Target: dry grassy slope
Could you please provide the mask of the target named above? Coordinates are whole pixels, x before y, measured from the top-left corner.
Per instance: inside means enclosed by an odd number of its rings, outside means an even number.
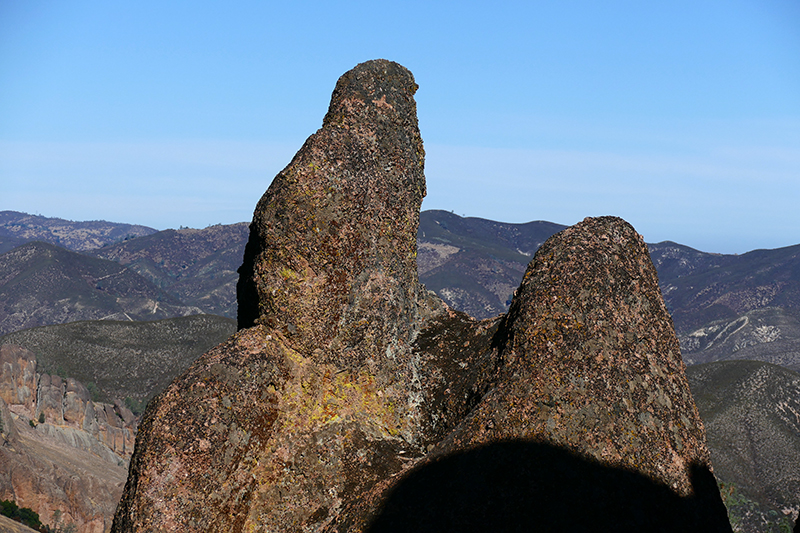
[[[800,374],[775,365],[754,361],[724,361],[687,367],[687,375],[692,392],[705,425],[708,442],[716,475],[723,482],[735,484],[746,499],[758,503],[757,507],[749,509],[747,504],[741,502],[735,514],[739,514],[745,531],[772,531],[764,523],[770,510],[781,513],[772,517],[772,522],[782,516],[782,511],[792,511],[796,514],[800,506]]]
[[[795,371],[800,371],[800,310],[775,307],[768,307],[750,311],[734,318],[715,321],[680,337],[684,360],[688,364],[698,364],[724,360],[755,360],[776,364]]]
[[[22,329],[77,320],[117,319],[122,320],[151,320],[198,313],[199,309],[184,305],[176,298],[166,293],[135,273],[114,262],[79,254],[51,244],[40,242],[32,242],[0,255],[0,334]]]
[[[12,250],[13,249],[24,244],[29,241],[24,239],[11,236],[4,236],[0,235],[0,254],[2,254]]]
[[[0,344],[15,344],[23,346],[34,352],[43,372],[71,376],[85,384],[95,383],[104,401],[123,400],[128,396],[137,400],[145,400],[164,389],[171,380],[182,372],[203,353],[228,338],[236,329],[235,320],[213,315],[195,315],[149,322],[88,321],[42,327],[15,332],[0,338]]]
[[[37,533],[36,531],[10,519],[4,516],[0,515],[0,533]]]
[[[147,236],[104,247],[93,251],[92,255],[115,261],[128,267],[186,304],[198,307],[206,313],[236,318],[236,283],[238,279],[237,270],[242,263],[244,249],[249,233],[248,225],[243,223],[228,225],[218,225],[200,229],[166,230]]]
[[[75,251],[83,251],[101,247],[107,244],[154,233],[158,230],[141,225],[123,224],[104,221],[72,221],[56,218],[52,218],[12,211],[0,211],[0,239],[7,238],[17,239],[20,243],[37,240],[47,242]]]
[[[707,254],[671,243],[662,243],[651,246],[651,256],[659,273],[661,288],[679,334],[685,335],[713,321],[734,319],[750,311],[767,307],[800,308],[800,245],[770,250],[756,250],[740,255],[721,255]]]

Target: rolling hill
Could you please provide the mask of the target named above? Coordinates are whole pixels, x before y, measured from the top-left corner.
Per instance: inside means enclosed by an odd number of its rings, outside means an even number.
[[[100,399],[107,402],[122,401],[127,397],[139,402],[146,401],[161,390],[203,353],[225,340],[236,331],[236,322],[228,318],[211,315],[193,315],[184,317],[145,322],[82,321],[22,330],[0,337],[0,345],[11,344],[22,346],[35,353],[42,372],[75,378],[85,384],[94,383]]]
[[[800,374],[775,365],[754,361],[724,361],[687,367],[687,375],[692,392],[705,426],[715,474],[727,487],[722,494],[729,499],[728,506],[734,522],[738,522],[742,530],[755,532],[784,531],[777,527],[785,513],[798,511],[800,507]],[[784,525],[790,527],[791,523],[784,519]]]
[[[155,229],[140,225],[116,223],[104,221],[86,221],[78,222],[61,219],[28,214],[14,211],[0,211],[0,253],[7,251],[3,249],[3,242],[17,242],[17,245],[32,241],[39,241],[48,242],[75,251],[84,251],[89,250],[113,243],[155,233]]]
[[[218,225],[200,229],[165,230],[150,235],[92,250],[91,255],[114,261],[126,266],[187,305],[198,307],[206,313],[236,318],[236,283],[238,279],[237,269],[241,265],[245,245],[249,235],[248,225],[244,223],[229,225]]]
[[[130,270],[117,263],[73,252],[48,243],[33,241],[0,256],[0,334],[27,328],[78,320],[116,319],[121,320],[151,320],[200,313],[200,309],[185,304]]]

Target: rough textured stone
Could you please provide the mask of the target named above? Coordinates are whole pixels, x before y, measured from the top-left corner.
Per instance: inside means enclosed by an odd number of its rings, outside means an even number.
[[[552,237],[537,252],[493,342],[501,348],[497,374],[475,408],[422,459],[402,476],[374,489],[347,515],[347,530],[391,531],[436,531],[462,528],[466,519],[474,522],[470,530],[515,530],[520,527],[588,528],[621,531],[729,531],[726,513],[713,477],[703,424],[691,396],[672,323],[658,289],[658,280],[642,238],[625,221],[612,217],[588,219]],[[481,512],[509,507],[503,520],[486,520]],[[621,506],[628,498],[637,498],[638,513]],[[490,492],[484,505],[468,491]],[[576,502],[590,517],[569,515]],[[574,476],[570,482],[558,481],[559,476]]]
[[[661,299],[656,274],[643,241],[630,225],[618,218],[605,217],[585,220],[549,239],[532,260],[514,299],[501,334],[508,336],[502,353],[503,367],[495,386],[472,414],[442,445],[444,450],[511,438],[540,440],[567,447],[607,464],[632,468],[668,485],[680,495],[691,494],[688,465],[709,463],[703,425],[692,398],[671,319]]]
[[[11,345],[1,345],[0,350],[0,396],[8,406],[18,406],[18,410],[26,414],[29,418],[33,418],[36,407],[36,392],[37,388],[36,373],[36,358],[34,354],[23,347]]]
[[[286,169],[277,175],[256,208],[238,284],[239,328],[260,324],[283,330],[292,346],[306,354],[319,350],[317,359],[354,370],[375,354],[391,356],[394,352],[406,350],[413,338],[418,320],[416,253],[416,236],[421,202],[425,194],[424,153],[417,122],[414,94],[418,88],[410,72],[396,63],[380,60],[361,64],[339,78],[322,128],[309,138]]]
[[[600,515],[601,530],[617,519],[620,530],[674,531],[730,529],[709,467],[704,432],[686,382],[678,346],[645,244],[626,222],[613,218],[589,219],[547,241],[531,264],[506,317],[478,322],[450,309],[419,285],[414,262],[418,210],[424,193],[423,154],[415,113],[413,76],[401,66],[382,60],[363,63],[339,78],[323,128],[309,138],[288,167],[279,174],[256,207],[238,289],[240,332],[202,357],[148,406],[137,440],[126,487],[115,518],[113,531],[397,531],[476,530],[457,516],[470,517],[479,530],[518,531],[557,524],[556,511],[578,517],[583,510]],[[565,473],[558,491],[544,498],[542,488]],[[487,486],[493,497],[474,497]],[[586,528],[586,520],[565,523]]]
[[[231,341],[203,357],[149,406],[142,425],[128,483],[116,517],[115,530],[233,531],[242,529],[285,530],[289,527],[321,528],[335,520],[339,509],[367,487],[401,469],[407,458],[421,455],[423,364],[410,348],[426,319],[443,313],[446,307],[419,285],[416,270],[416,230],[425,187],[423,171],[424,156],[413,95],[417,88],[411,73],[396,63],[379,60],[363,63],[339,78],[322,129],[309,138],[290,164],[275,179],[256,207],[238,289],[240,331]]]

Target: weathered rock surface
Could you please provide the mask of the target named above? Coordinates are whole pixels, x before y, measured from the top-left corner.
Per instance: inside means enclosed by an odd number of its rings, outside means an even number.
[[[493,341],[500,353],[497,373],[487,391],[468,415],[401,479],[375,488],[347,517],[357,519],[348,527],[373,531],[516,530],[541,527],[545,530],[573,530],[596,527],[603,531],[727,531],[730,527],[711,470],[703,425],[691,396],[672,323],[659,293],[657,277],[642,239],[629,224],[615,217],[588,219],[552,237],[537,252]],[[504,510],[487,517],[487,509]]]
[[[419,207],[425,191],[422,146],[415,113],[413,76],[400,65],[381,60],[362,63],[339,79],[323,126],[276,178],[256,208],[238,290],[240,332],[203,356],[149,405],[140,429],[125,491],[115,517],[113,531],[429,531],[445,529],[513,531],[551,525],[559,513],[575,519],[586,508],[603,531],[616,519],[619,531],[726,531],[730,528],[710,469],[703,428],[687,386],[676,338],[644,242],[626,222],[613,218],[590,219],[550,239],[532,261],[507,317],[478,322],[452,310],[418,284],[415,261]],[[568,474],[553,495],[539,498],[560,472]],[[488,486],[493,498],[469,497]]]
[[[111,458],[111,462],[118,463],[121,458],[127,460],[132,455],[138,420],[128,408],[118,403],[114,405],[92,401],[89,391],[83,384],[72,378],[65,378],[37,372],[37,358],[33,353],[22,347],[11,345],[0,345],[0,396],[15,414],[36,423],[44,414],[44,422],[38,426],[40,431],[52,433],[72,446],[86,449],[99,455]]]
[[[0,350],[0,458],[0,499],[10,499],[37,512],[44,524],[52,524],[53,513],[57,510],[62,514],[62,524],[74,523],[79,532],[104,532],[110,529],[115,508],[122,491],[128,459],[132,455],[138,420],[125,406],[93,402],[87,388],[77,380],[37,372],[37,357],[31,352],[16,345],[1,345]]]
[[[3,420],[4,428],[10,424],[14,429],[15,436],[10,437],[4,433],[4,444],[0,449],[0,499],[15,500],[20,507],[29,507],[38,514],[43,523],[53,525],[55,510],[60,512],[62,525],[75,524],[79,533],[104,533],[110,529],[114,510],[125,480],[126,466],[123,460],[105,448],[108,455],[104,458],[89,450],[67,445],[63,437],[65,433],[85,438],[86,434],[70,428],[61,433],[58,427],[47,424],[39,424],[34,430],[25,418],[13,416],[8,410],[9,416]],[[116,462],[110,462],[111,456],[116,457]]]
[[[238,291],[240,328],[261,324],[287,332],[292,345],[305,352],[321,351],[320,360],[356,369],[371,355],[408,349],[419,318],[417,297],[419,290],[416,263],[416,232],[419,220],[419,208],[425,194],[424,153],[417,123],[414,95],[418,87],[408,70],[394,63],[383,61],[360,65],[342,76],[337,84],[322,129],[310,137],[287,168],[276,177],[256,207],[242,268]]]

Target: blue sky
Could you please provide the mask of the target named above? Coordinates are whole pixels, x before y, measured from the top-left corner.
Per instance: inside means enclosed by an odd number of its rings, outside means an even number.
[[[257,200],[306,138],[320,127],[337,77],[361,61],[382,57],[399,62],[415,73],[421,133],[425,142],[428,195],[422,207],[509,222],[545,220],[571,225],[587,216],[614,214],[631,222],[649,243],[670,239],[706,251],[729,253],[800,244],[800,4],[797,0],[478,2],[139,2],[4,0],[0,1],[0,208],[78,220],[100,219],[145,224],[159,229],[249,221]]]

